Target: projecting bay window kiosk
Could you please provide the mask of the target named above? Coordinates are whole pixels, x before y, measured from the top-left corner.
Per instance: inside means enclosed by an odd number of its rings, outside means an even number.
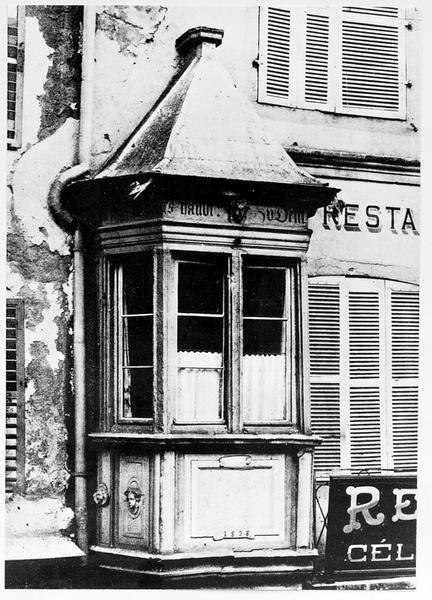
[[[189,31],[176,41],[179,52],[190,53],[189,65],[133,136],[91,180],[77,182],[68,188],[63,201],[75,210],[86,236],[89,354],[88,409],[98,417],[89,422],[88,455],[95,458],[96,468],[92,491],[96,524],[90,552],[105,567],[176,576],[192,574],[280,574],[288,584],[310,576],[316,551],[312,543],[312,454],[318,439],[309,433],[305,258],[311,233],[306,224],[318,207],[330,204],[336,193],[296,167],[281,146],[271,140],[251,107],[241,96],[216,56],[224,32],[204,27]]]

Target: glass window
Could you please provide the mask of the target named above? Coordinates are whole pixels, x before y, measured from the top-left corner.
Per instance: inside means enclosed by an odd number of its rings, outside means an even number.
[[[158,424],[163,420],[163,413],[171,413],[175,426],[217,426],[223,430],[231,424],[238,432],[244,425],[283,425],[292,424],[295,377],[291,375],[296,340],[293,334],[294,313],[292,299],[295,284],[292,264],[272,259],[244,257],[243,261],[226,255],[182,253],[172,255],[166,263],[167,270],[162,273],[157,296],[154,277],[162,271],[152,263],[163,259],[145,252],[115,260],[111,273],[112,305],[110,333],[112,340],[114,368],[110,374],[117,398],[117,420],[124,423],[155,418]],[[155,377],[156,355],[162,363]],[[163,297],[171,289],[176,290],[169,298]],[[153,415],[155,405],[161,408],[159,414]],[[156,403],[154,398],[156,392],[161,395]],[[166,324],[170,327],[166,338]]]
[[[245,266],[243,270],[243,330],[242,387],[244,418],[245,422],[257,422],[287,419],[287,363],[289,338],[288,331],[288,271],[285,267]]]
[[[117,271],[118,303],[119,308],[117,340],[118,348],[119,378],[120,417],[128,419],[148,419],[153,417],[153,265],[152,256],[143,254],[138,257],[132,257],[122,262]]]
[[[225,311],[225,278],[226,270],[220,261],[208,259],[195,261],[187,260],[178,262],[177,277],[178,277],[177,354],[176,422],[216,422],[223,419],[224,381]]]

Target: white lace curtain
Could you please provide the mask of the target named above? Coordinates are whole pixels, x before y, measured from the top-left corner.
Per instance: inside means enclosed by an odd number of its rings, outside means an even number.
[[[244,422],[259,422],[284,419],[285,415],[285,355],[244,355],[243,360],[242,387],[243,409]]]
[[[222,411],[223,385],[222,354],[205,352],[178,352],[177,405],[177,420],[185,422],[198,421],[208,422],[220,420],[223,416]],[[285,411],[286,384],[285,377],[285,355],[245,355],[243,359],[243,408],[244,420],[248,422],[261,422],[285,419]]]
[[[222,411],[223,384],[222,353],[206,352],[195,352],[179,351],[177,355],[178,366],[177,387],[177,420],[185,422],[198,421],[208,422],[220,420],[223,416]]]

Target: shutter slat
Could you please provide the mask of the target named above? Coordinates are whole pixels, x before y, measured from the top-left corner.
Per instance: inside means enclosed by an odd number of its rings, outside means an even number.
[[[362,6],[364,7],[343,6],[343,12],[345,13],[364,14],[394,18],[398,17],[398,7],[370,7]]]

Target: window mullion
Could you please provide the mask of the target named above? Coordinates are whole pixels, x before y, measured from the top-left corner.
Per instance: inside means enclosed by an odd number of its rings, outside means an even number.
[[[228,341],[227,388],[227,415],[228,431],[234,433],[238,433],[242,431],[243,425],[243,419],[241,385],[242,343],[242,300],[241,296],[242,284],[242,257],[240,251],[235,250],[232,254],[228,282],[228,311],[229,318],[226,324],[228,337]]]
[[[114,331],[115,351],[115,380],[117,384],[115,407],[115,420],[117,421],[121,419],[123,415],[122,405],[123,375],[122,362],[123,350],[122,346],[123,330],[123,321],[118,316],[123,310],[123,268],[121,264],[116,271],[115,283],[116,287],[115,292],[115,312],[117,316],[115,319]]]
[[[298,342],[295,329],[292,324],[296,322],[295,313],[297,306],[295,298],[294,287],[292,284],[292,270],[287,268],[285,271],[285,297],[284,320],[285,362],[285,406],[284,417],[286,421],[295,422],[297,390],[295,373],[297,373],[296,367],[298,363],[297,354]]]

